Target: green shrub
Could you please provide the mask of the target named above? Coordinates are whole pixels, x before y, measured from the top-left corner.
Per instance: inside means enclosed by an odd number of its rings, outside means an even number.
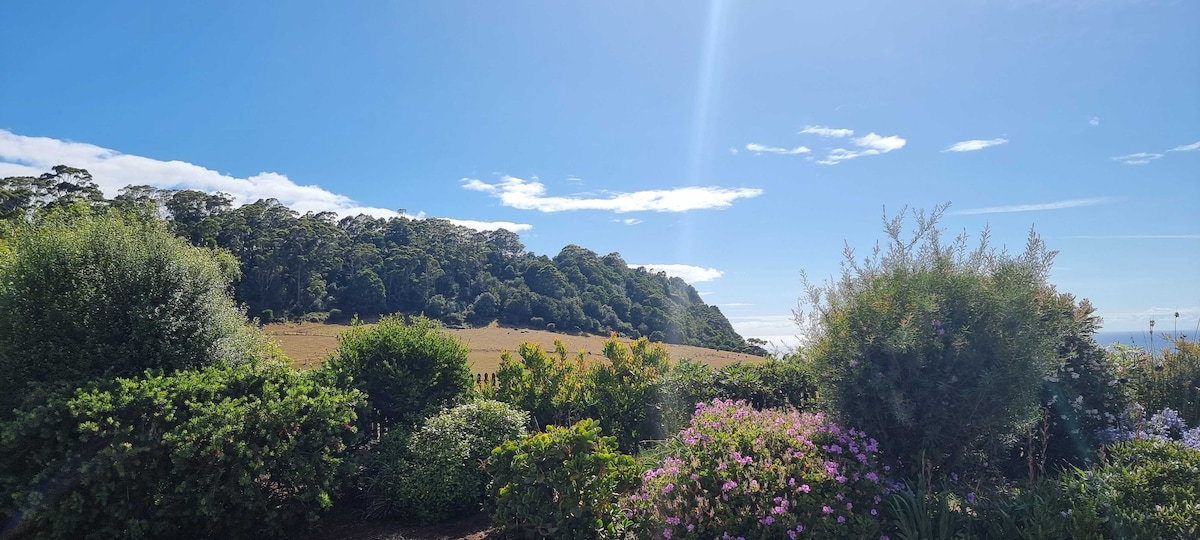
[[[996,462],[1038,416],[1040,383],[1054,370],[1054,327],[1042,323],[1045,280],[1052,256],[1032,233],[1026,252],[1017,258],[990,251],[984,241],[976,251],[967,250],[963,237],[950,246],[941,245],[935,222],[941,208],[930,217],[917,213],[917,229],[911,238],[902,238],[904,214],[888,222],[889,250],[861,260],[849,253],[841,280],[823,287],[809,287],[810,354],[816,363],[822,399],[841,422],[857,426],[879,438],[882,447],[912,472],[924,454],[937,472],[962,470],[977,462]]]
[[[312,522],[329,506],[345,467],[343,452],[352,433],[359,393],[322,386],[311,377],[275,363],[262,365],[218,366],[172,375],[102,381],[24,411],[4,426],[0,438],[0,515],[9,515],[15,534],[42,538],[244,538],[285,536]]]
[[[398,424],[413,426],[430,414],[463,398],[474,387],[467,360],[468,349],[458,339],[441,331],[437,321],[422,317],[414,317],[406,324],[403,318],[396,316],[383,317],[374,327],[357,325],[340,335],[338,349],[322,369],[342,387],[356,388],[366,392],[371,411],[364,420],[389,425]]]
[[[755,538],[794,538],[799,535],[816,538],[865,538],[879,534],[885,469],[878,464],[878,442],[861,432],[827,423],[822,415],[771,410],[757,411],[745,403],[718,400],[698,406],[690,426],[672,439],[670,454],[661,466],[646,472],[642,489],[626,500],[643,538],[704,539],[738,537]]]
[[[380,445],[383,449],[375,459],[375,467],[367,474],[374,477],[372,514],[384,513],[420,523],[435,523],[479,512],[484,499],[489,478],[482,468],[482,463],[490,457],[492,451],[504,442],[524,438],[528,414],[496,401],[483,400],[464,404],[429,418],[419,430],[410,436],[388,436]]]
[[[1200,450],[1189,449],[1179,442],[1155,440],[1137,439],[1109,446],[1106,462],[1091,470],[1075,470],[1064,477],[1061,486],[1069,501],[1069,511],[1076,523],[1071,536],[1077,538],[1092,538],[1097,537],[1149,539],[1164,538],[1200,538]]]
[[[798,354],[777,359],[769,358],[760,362],[745,364],[738,363],[715,368],[687,359],[682,359],[664,376],[662,392],[662,413],[665,432],[677,432],[688,424],[697,404],[717,399],[746,401],[756,409],[779,408],[792,408],[802,410],[815,409],[816,379],[811,365]]]
[[[1118,366],[1117,375],[1126,382],[1131,401],[1138,403],[1148,411],[1158,411],[1168,408],[1178,412],[1188,426],[1200,426],[1200,341],[1178,339],[1173,341],[1174,348],[1156,352],[1120,345],[1114,347],[1114,355]]]
[[[633,452],[643,440],[659,439],[663,437],[660,403],[661,376],[670,369],[670,355],[661,344],[651,344],[643,338],[626,345],[614,337],[605,342],[603,354],[607,361],[590,365],[587,371],[587,389],[589,390],[585,415],[599,419],[604,431],[614,435],[622,451]]]
[[[223,362],[240,363],[267,354],[266,340],[245,324],[245,319],[226,292],[237,273],[235,260],[228,253],[193,247],[170,233],[161,221],[139,221],[113,216],[70,217],[53,217],[15,228],[0,253],[0,374],[0,418],[7,416],[31,390],[50,385],[67,390],[92,379],[137,376],[147,369],[160,369],[166,372]]]
[[[640,472],[632,458],[617,451],[613,437],[602,437],[599,421],[587,419],[568,427],[549,427],[545,432],[533,434],[519,441],[509,441],[494,450],[485,468],[493,478],[488,488],[494,526],[509,536],[529,538],[589,539],[618,532],[627,524],[619,504],[620,498],[636,489]]]
[[[1106,350],[1097,343],[1093,337],[1100,323],[1091,304],[1085,299],[1077,304],[1073,296],[1049,294],[1043,299],[1047,309],[1047,325],[1057,328],[1057,371],[1044,378],[1042,397],[1044,430],[1032,430],[1026,439],[1028,448],[1023,449],[1026,458],[1034,457],[1042,468],[1047,462],[1057,468],[1066,465],[1087,466],[1095,463],[1101,443],[1100,434],[1117,426],[1120,415],[1126,409],[1126,400],[1116,372],[1117,366]],[[1021,463],[1021,468],[1027,468],[1027,463]]]
[[[536,426],[565,425],[581,418],[586,406],[583,374],[586,368],[582,355],[572,361],[568,361],[566,347],[560,340],[555,340],[555,349],[552,355],[543,350],[539,344],[528,342],[520,343],[517,357],[506,351],[502,354],[500,364],[496,373],[496,387],[487,396],[510,404],[531,414],[531,418]]]

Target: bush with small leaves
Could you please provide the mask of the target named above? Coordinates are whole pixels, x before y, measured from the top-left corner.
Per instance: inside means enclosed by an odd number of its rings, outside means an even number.
[[[219,366],[167,375],[101,381],[21,412],[0,429],[0,515],[12,529],[4,532],[36,538],[252,538],[288,536],[314,522],[331,505],[341,478],[348,473],[344,453],[354,431],[355,407],[362,393],[322,385],[313,377],[277,363],[256,365]]]
[[[1089,525],[1089,529],[1078,526],[1072,532],[1072,538],[1091,538],[1100,537],[1146,539],[1171,538],[1200,538],[1200,450],[1189,449],[1180,442],[1151,439],[1137,439],[1109,446],[1104,464],[1090,470],[1073,470],[1062,479],[1062,488],[1069,502],[1069,509],[1074,521]]]
[[[396,424],[410,429],[431,413],[460,401],[473,389],[473,382],[467,360],[468,349],[455,337],[443,332],[435,320],[417,316],[407,322],[400,316],[387,316],[371,327],[357,324],[339,336],[339,345],[333,356],[323,367],[323,372],[342,387],[360,389],[368,395],[369,410],[363,422],[377,422],[385,426]]]
[[[0,383],[0,419],[8,415],[30,392],[52,388],[68,392],[91,379],[138,376],[148,369],[171,371],[220,363],[240,363],[271,355],[266,339],[248,325],[228,294],[231,281],[237,276],[237,261],[226,252],[194,247],[169,232],[165,223],[117,216],[51,216],[11,229],[0,252]]]
[[[493,524],[504,534],[511,537],[583,540],[617,534],[629,525],[619,505],[621,497],[637,489],[641,470],[632,458],[617,451],[614,438],[601,436],[600,422],[588,419],[567,427],[552,427],[518,441],[509,441],[494,450],[485,468],[492,477],[488,492]]]
[[[965,236],[948,245],[942,243],[935,223],[943,208],[930,215],[917,213],[917,228],[911,237],[904,237],[904,214],[888,222],[889,248],[863,260],[848,254],[842,279],[822,287],[809,287],[809,312],[799,318],[807,326],[811,345],[805,351],[816,363],[822,401],[839,421],[860,427],[879,439],[882,448],[898,458],[910,474],[925,457],[939,474],[1001,459],[1039,416],[1041,382],[1059,366],[1055,356],[1056,326],[1044,323],[1046,280],[1052,258],[1036,235],[1031,234],[1026,252],[1014,257],[988,249],[985,239],[976,250],[967,249]]]
[[[422,524],[435,523],[479,512],[484,499],[489,478],[483,470],[483,464],[493,450],[506,441],[524,438],[528,414],[497,401],[483,400],[460,405],[427,419],[420,429],[410,436],[388,437],[381,447],[399,447],[379,454],[367,476],[373,477],[371,513],[384,513]]]

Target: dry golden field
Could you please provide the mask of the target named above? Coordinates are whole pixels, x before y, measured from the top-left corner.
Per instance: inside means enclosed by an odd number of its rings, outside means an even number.
[[[470,348],[469,359],[473,373],[495,373],[503,350],[515,352],[520,343],[527,341],[539,343],[547,350],[552,349],[555,338],[563,341],[569,351],[573,353],[583,350],[593,355],[599,355],[606,337],[591,335],[580,336],[544,331],[504,327],[495,325],[489,327],[446,331],[454,335]],[[320,365],[336,348],[338,334],[347,329],[346,325],[311,323],[266,324],[263,329],[276,339],[284,353],[295,361],[296,365],[302,368],[310,368]],[[682,345],[666,345],[673,359],[690,358],[716,367],[739,362],[753,362],[759,360],[757,356]]]

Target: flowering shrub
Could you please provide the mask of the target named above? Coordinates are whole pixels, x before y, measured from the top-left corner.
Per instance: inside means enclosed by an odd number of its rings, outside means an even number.
[[[1172,339],[1173,348],[1156,352],[1117,344],[1113,351],[1120,379],[1125,382],[1132,402],[1141,403],[1147,410],[1156,411],[1168,408],[1178,412],[1186,423],[1193,426],[1200,425],[1200,340]]]
[[[1099,432],[1115,426],[1126,402],[1113,359],[1094,339],[1100,320],[1090,302],[1085,299],[1077,303],[1071,294],[1050,295],[1045,301],[1049,313],[1048,322],[1060,326],[1056,353],[1059,363],[1057,370],[1043,378],[1044,429],[1034,431],[1033,436],[1047,439],[1033,442],[1032,448],[1024,448],[1025,453],[1041,454],[1037,458],[1041,463],[1064,464],[1083,466],[1095,463],[1098,448],[1104,441],[1096,439]]]
[[[1102,431],[1099,437],[1106,442],[1115,442],[1136,439],[1147,439],[1165,441],[1177,441],[1194,450],[1200,450],[1200,426],[1189,429],[1186,422],[1179,413],[1169,408],[1165,408],[1161,411],[1152,415],[1147,420],[1144,408],[1138,405],[1129,408],[1121,417],[1119,426]]]
[[[645,537],[692,539],[730,538],[865,537],[879,532],[882,496],[890,490],[882,476],[890,468],[878,466],[878,442],[855,429],[846,430],[825,420],[823,415],[772,410],[758,411],[743,402],[716,400],[698,405],[690,425],[671,442],[677,448],[660,467],[646,472],[642,489],[627,499],[627,512],[641,528]]]

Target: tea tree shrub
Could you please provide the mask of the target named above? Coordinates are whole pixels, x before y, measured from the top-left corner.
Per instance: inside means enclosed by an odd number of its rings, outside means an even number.
[[[935,470],[956,470],[1000,456],[1038,416],[1041,382],[1056,369],[1054,328],[1042,323],[1046,276],[1053,256],[1033,233],[1024,254],[1013,256],[987,248],[986,231],[978,249],[967,250],[965,236],[945,246],[935,225],[943,207],[929,215],[915,213],[916,231],[904,238],[904,213],[887,222],[888,246],[861,260],[848,251],[841,280],[821,286],[809,286],[808,310],[798,317],[808,328],[811,355],[818,368],[821,397],[838,421],[861,428],[879,439],[882,450],[899,458],[910,472],[924,454]]]

